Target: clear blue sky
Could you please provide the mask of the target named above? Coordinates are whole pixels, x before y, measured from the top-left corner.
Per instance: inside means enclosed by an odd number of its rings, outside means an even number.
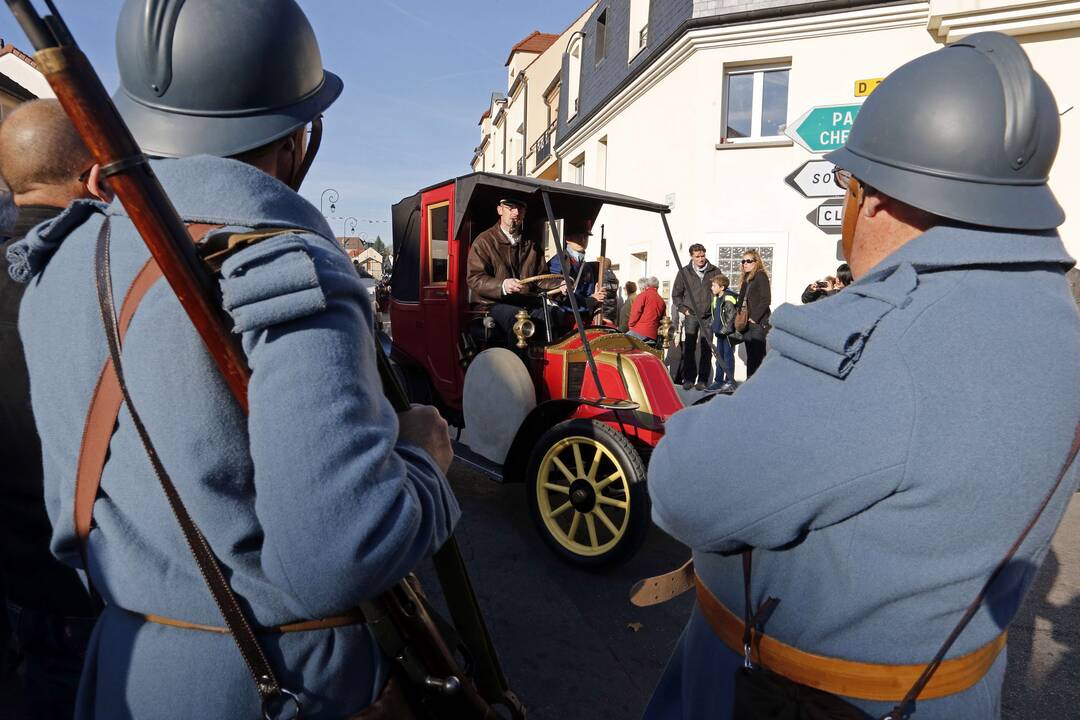
[[[299,0],[317,34],[325,66],[343,78],[345,91],[326,115],[323,146],[301,192],[318,207],[322,189],[334,187],[341,195],[331,226],[340,236],[344,217],[360,218],[357,230],[390,241],[389,205],[427,185],[468,172],[473,148],[479,143],[478,122],[493,90],[506,91],[505,61],[511,46],[533,31],[560,33],[589,5],[589,0]],[[115,21],[123,0],[55,0],[58,7],[111,92],[118,83],[114,47]],[[4,6],[0,4],[0,37],[26,51],[32,50]]]

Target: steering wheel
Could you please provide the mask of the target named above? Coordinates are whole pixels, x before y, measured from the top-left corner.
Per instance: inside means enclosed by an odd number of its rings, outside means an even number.
[[[535,283],[540,283],[554,281],[560,281],[560,286],[564,278],[560,273],[548,273],[531,276],[518,281],[524,285]],[[560,287],[550,289],[541,289],[534,294],[544,293],[548,295],[554,295],[560,293]]]

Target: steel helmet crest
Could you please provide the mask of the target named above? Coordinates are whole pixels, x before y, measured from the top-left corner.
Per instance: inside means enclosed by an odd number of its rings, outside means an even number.
[[[909,205],[949,219],[990,227],[1037,230],[1054,229],[1064,221],[1064,213],[1048,186],[1048,177],[1060,140],[1060,123],[1056,102],[1047,84],[1033,69],[1026,54],[1014,39],[999,33],[978,33],[911,61],[892,72],[867,99],[856,118],[845,146],[825,158],[882,192]]]

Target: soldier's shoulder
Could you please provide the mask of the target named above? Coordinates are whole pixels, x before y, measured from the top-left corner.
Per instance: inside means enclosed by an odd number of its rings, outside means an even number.
[[[847,287],[841,292],[813,303],[799,306],[784,303],[772,315],[773,330],[769,338],[772,349],[793,361],[839,379],[846,378],[860,363],[868,346],[881,338],[880,326],[893,319],[906,323],[910,318],[900,320],[901,312],[912,304],[920,280],[915,270],[910,264],[901,264],[888,272]]]
[[[249,243],[227,256],[220,265],[220,283],[224,308],[232,316],[236,332],[246,332],[315,315],[327,307],[327,296],[332,293],[353,293],[359,297],[364,296],[357,274],[345,253],[333,241],[305,229],[275,229],[273,233]]]

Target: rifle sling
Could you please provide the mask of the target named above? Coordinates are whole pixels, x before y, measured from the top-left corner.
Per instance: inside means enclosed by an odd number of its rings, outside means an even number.
[[[188,513],[153,445],[126,386],[121,361],[121,337],[113,296],[109,250],[111,229],[110,219],[105,218],[98,235],[95,257],[95,281],[103,325],[109,349],[109,359],[102,371],[104,382],[99,378],[99,390],[107,390],[114,403],[116,388],[127,406],[134,426],[198,567],[255,683],[265,714],[268,701],[286,695],[296,704],[296,715],[301,711],[297,697],[281,686],[260,645],[257,638],[207,541]],[[85,475],[77,479],[77,525],[88,534],[93,502],[101,479],[99,470],[95,481]],[[143,279],[135,295],[130,290],[125,300],[128,324],[138,303],[152,284],[153,272],[144,267],[137,277]],[[90,413],[96,422],[93,431],[84,434],[84,447],[87,435],[103,434],[102,418],[92,407]],[[101,454],[101,440],[89,443],[96,450],[95,458]],[[110,437],[114,424],[107,424]],[[202,235],[214,227],[208,225]]]

